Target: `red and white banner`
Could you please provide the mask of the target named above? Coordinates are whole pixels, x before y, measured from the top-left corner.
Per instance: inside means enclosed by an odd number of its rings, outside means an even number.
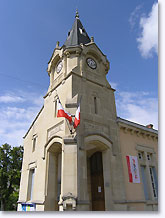
[[[57,100],[57,117],[64,117],[69,120],[70,124],[72,122],[72,118],[70,114],[65,111],[61,104],[60,100],[58,98]]]
[[[74,128],[78,128],[77,127],[80,123],[80,103],[78,107],[79,108],[77,108],[74,122]]]
[[[140,183],[139,169],[138,165],[138,161],[136,156],[126,156],[128,169],[129,178],[129,182],[136,183]]]

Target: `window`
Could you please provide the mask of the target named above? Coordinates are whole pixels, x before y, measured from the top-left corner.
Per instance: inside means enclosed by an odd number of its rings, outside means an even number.
[[[57,115],[57,98],[55,101],[55,118]]]
[[[62,157],[60,152],[58,155],[58,176],[57,174],[58,180],[57,194],[58,201],[59,199],[60,201],[61,187],[61,159]]]
[[[34,181],[34,177],[35,169],[30,169],[29,174],[28,190],[28,192],[27,200],[32,200],[33,191]]]
[[[85,36],[86,36],[86,33],[84,28],[80,29],[82,28],[79,28],[80,33]]]
[[[70,37],[73,30],[72,30],[68,32],[68,39]]]
[[[151,154],[147,154],[147,160],[149,160],[150,162],[151,158]]]
[[[137,153],[141,170],[141,177],[143,185],[145,200],[157,200],[158,194],[158,184],[157,179],[156,170],[155,166],[157,165],[156,161],[154,157],[154,149],[149,148],[139,145],[137,145]]]
[[[36,147],[36,143],[37,139],[35,135],[33,138],[33,143],[32,152],[34,152]]]
[[[141,166],[141,171],[142,179],[144,190],[145,199],[148,200],[149,200],[148,186],[147,184],[146,171],[146,167],[145,166]]]
[[[143,153],[142,152],[138,152],[138,156],[139,160],[142,160],[143,158]]]
[[[97,108],[97,100],[95,96],[94,99],[94,113],[97,114],[98,113]]]
[[[157,187],[157,183],[156,172],[154,167],[151,167],[149,168],[151,181],[153,194],[154,197],[157,198],[158,188]]]

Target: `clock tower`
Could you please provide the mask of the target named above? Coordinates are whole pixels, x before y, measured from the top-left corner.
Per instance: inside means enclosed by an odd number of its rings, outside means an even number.
[[[122,163],[119,140],[114,92],[106,78],[109,68],[109,62],[107,58],[96,44],[93,37],[89,37],[80,20],[78,12],[76,12],[75,20],[64,44],[60,47],[58,41],[48,64],[48,74],[50,77],[50,83],[47,94],[44,97],[44,105],[24,137],[24,154],[19,199],[20,205],[24,203],[28,204],[33,203],[36,210],[53,211],[58,210],[97,211],[126,210],[126,206],[119,205],[114,202],[125,200],[125,194]],[[77,108],[80,103],[80,124],[76,129],[63,117],[57,117],[57,99],[59,99],[66,112],[71,114],[74,121]]]

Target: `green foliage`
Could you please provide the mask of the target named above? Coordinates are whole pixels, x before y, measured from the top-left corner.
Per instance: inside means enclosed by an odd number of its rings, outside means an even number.
[[[16,210],[17,206],[18,195],[20,182],[21,171],[23,154],[23,148],[22,146],[16,147],[12,147],[8,144],[3,144],[0,148],[0,200],[1,210],[9,211],[14,210]]]

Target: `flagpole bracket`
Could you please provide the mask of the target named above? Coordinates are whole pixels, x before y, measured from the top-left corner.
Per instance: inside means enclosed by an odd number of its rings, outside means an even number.
[[[77,143],[77,139],[74,137],[75,138],[68,137],[64,137],[63,140],[64,140],[64,144],[76,144]]]

